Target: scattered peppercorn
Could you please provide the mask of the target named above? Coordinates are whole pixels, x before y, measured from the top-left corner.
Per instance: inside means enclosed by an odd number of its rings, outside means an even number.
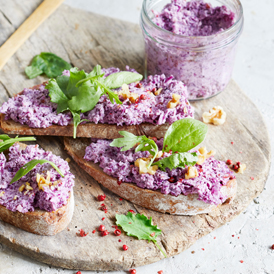
[[[240,263],[243,263],[245,261],[241,260],[240,259]]]
[[[138,97],[135,101],[135,104],[138,104],[140,100]]]
[[[93,230],[92,233],[94,234],[96,231],[97,230]]]
[[[175,181],[175,178],[173,177],[171,177],[167,180],[172,183],[173,182]]]
[[[121,234],[121,230],[117,229],[114,231],[115,236],[120,236]]]
[[[123,250],[126,250],[124,251],[128,250],[128,246],[127,245],[123,245]]]
[[[145,100],[146,98],[145,94],[142,94],[140,97],[141,100]]]
[[[129,273],[134,274],[138,273],[137,272],[136,269],[131,269],[130,268]]]
[[[104,225],[100,225],[98,229],[98,230],[102,232],[103,231],[105,231],[105,226]]]
[[[140,88],[142,87],[142,83],[137,83],[135,86],[135,87]]]
[[[118,199],[121,201],[124,199],[120,198]]]
[[[105,217],[103,217],[102,220],[103,222],[105,219]]]
[[[250,177],[251,180],[254,180],[254,177]]]
[[[202,248],[200,248],[204,251],[206,249]]]
[[[274,250],[274,243],[271,247],[272,250]]]
[[[227,165],[231,165],[232,163],[232,162],[229,158],[226,162]]]
[[[101,236],[106,236],[110,233],[106,230],[101,232]]]
[[[163,274],[163,270],[161,270],[156,273],[160,274]]]
[[[192,254],[196,253],[194,252],[196,251],[191,251]]]
[[[121,186],[122,180],[117,179],[117,183],[119,186],[120,184]]]
[[[79,272],[76,272],[76,274],[81,274],[81,271],[77,271]]]
[[[129,212],[134,213],[135,213],[135,211],[130,209]]]
[[[118,242],[121,242],[123,240],[119,239]]]
[[[232,146],[234,143],[235,142],[231,142]]]
[[[80,229],[78,234],[77,232],[76,235],[80,237],[84,237],[88,235],[88,233],[84,233],[86,232],[82,229]]]
[[[100,201],[104,201],[106,197],[106,195],[104,194],[102,195],[98,195],[98,200]]]
[[[154,232],[149,235],[152,237],[156,236],[155,235],[155,232]]]

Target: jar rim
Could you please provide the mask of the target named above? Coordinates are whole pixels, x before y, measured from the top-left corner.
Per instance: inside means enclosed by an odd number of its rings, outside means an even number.
[[[240,1],[241,0],[234,0],[238,3],[239,9],[239,15],[237,20],[232,26],[225,30],[220,32],[220,33],[208,35],[209,36],[187,36],[179,34],[174,34],[176,33],[171,32],[160,27],[152,21],[148,14],[147,7],[147,2],[152,0],[144,0],[143,3],[142,7],[142,11],[143,11],[150,24],[158,30],[162,32],[173,36],[173,37],[193,39],[203,39],[206,37],[209,39],[217,36],[218,35],[225,35],[230,33],[231,32],[233,33],[235,29],[239,28],[237,27],[241,24],[243,17],[243,7]]]

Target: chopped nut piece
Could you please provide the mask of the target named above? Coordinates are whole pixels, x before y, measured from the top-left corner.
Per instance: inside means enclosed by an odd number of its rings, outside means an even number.
[[[65,161],[69,162],[67,163],[71,162],[71,159],[70,158],[66,158]]]
[[[57,185],[59,181],[51,182],[50,179],[50,173],[51,172],[47,171],[47,175],[46,179],[41,175],[37,173],[36,178],[37,183],[39,188],[39,190],[43,190],[44,191],[43,187],[50,187],[52,185],[56,186]]]
[[[133,104],[135,101],[139,96],[137,93],[133,93],[129,91],[129,88],[127,84],[123,84],[122,87],[122,88],[119,92],[118,94],[122,96],[125,99],[129,99]]]
[[[201,147],[198,151],[202,154],[198,156],[198,160],[197,164],[202,165],[205,161],[207,159],[214,155],[215,155],[215,151],[212,150],[209,152],[208,153],[205,147]]]
[[[237,171],[235,172],[239,173],[243,174],[243,173],[245,170],[246,169],[246,165],[244,164],[240,164],[240,165]]]
[[[0,197],[1,197],[6,193],[3,191],[1,192],[0,193]]]
[[[222,107],[218,106],[217,107],[213,107],[209,112],[204,112],[202,118],[203,116],[203,122],[208,124],[211,123],[215,125],[220,125],[224,124],[224,123],[226,119],[226,114],[223,109]]]
[[[17,195],[15,195],[13,199],[14,200],[18,199],[17,198]]]
[[[153,93],[156,95],[156,96],[160,94],[162,90],[162,88],[159,88],[158,90]]]
[[[193,178],[198,177],[198,172],[196,168],[194,167],[188,167],[188,170],[186,174],[185,175],[185,179],[189,179]]]
[[[161,158],[163,154],[163,152],[161,151],[159,151],[156,156],[156,159]]]
[[[168,102],[167,107],[168,108],[174,108],[181,102],[179,101],[181,96],[178,94],[172,94],[172,100]]]
[[[25,185],[23,183],[19,188],[19,192],[21,192],[25,189]]]
[[[139,174],[144,174],[149,173],[147,174],[153,175],[155,174],[158,168],[158,166],[152,166],[148,168],[146,167],[149,165],[150,159],[148,158],[140,158],[136,160],[134,164],[135,164],[135,166],[139,167]]]
[[[184,113],[187,113],[187,109],[188,108],[184,107]]]
[[[26,182],[26,190],[33,190],[33,189],[30,185],[30,183]]]

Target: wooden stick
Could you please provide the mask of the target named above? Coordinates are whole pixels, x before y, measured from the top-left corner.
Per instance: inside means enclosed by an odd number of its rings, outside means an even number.
[[[61,5],[64,0],[44,0],[39,6],[27,19],[10,37],[0,48],[0,71],[8,60],[31,35],[57,8]]]

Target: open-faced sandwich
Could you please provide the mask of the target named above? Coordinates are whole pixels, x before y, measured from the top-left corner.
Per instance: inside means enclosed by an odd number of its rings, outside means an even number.
[[[142,80],[142,76],[133,70],[121,71],[117,68],[102,69],[98,64],[92,72],[88,74],[75,68],[63,72],[63,75],[35,87],[26,89],[4,103],[0,109],[1,115],[1,128],[6,132],[12,134],[35,135],[43,135],[76,136],[76,127],[78,137],[88,137],[112,139],[119,137],[119,131],[128,131],[136,135],[152,135],[158,138],[163,137],[169,125],[175,121],[188,117],[193,117],[194,112],[187,99],[187,89],[182,82],[174,80],[172,76],[167,78],[163,75],[149,76],[147,80]]]
[[[223,203],[230,203],[236,194],[237,184],[233,173],[224,162],[213,159],[214,151],[207,152],[204,147],[194,149],[204,140],[207,130],[207,125],[191,118],[186,118],[173,123],[166,132],[164,139],[157,140],[155,137],[149,138],[145,136],[137,136],[125,131],[119,133],[125,137],[113,140],[92,139],[92,141],[82,138],[75,140],[71,138],[65,138],[65,147],[68,152],[78,164],[82,168],[101,184],[120,196],[138,205],[161,212],[182,215],[192,215],[210,212]]]
[[[74,208],[74,198],[73,194],[74,176],[70,171],[68,162],[50,152],[45,151],[36,145],[26,145],[17,141],[25,141],[36,140],[32,137],[18,138],[11,139],[6,135],[0,135],[0,139],[3,140],[0,144],[0,180],[0,220],[4,221],[29,232],[41,235],[54,235],[67,227],[71,220]],[[4,154],[7,150],[9,149],[8,153]]]

